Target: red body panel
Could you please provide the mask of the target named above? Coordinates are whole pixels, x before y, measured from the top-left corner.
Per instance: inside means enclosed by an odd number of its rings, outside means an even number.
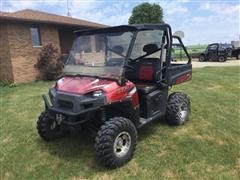
[[[99,79],[88,77],[65,77],[57,81],[56,88],[57,90],[70,93],[79,94],[83,95],[89,93],[99,90],[101,90],[104,92],[108,104],[112,103],[129,99],[131,99],[134,105],[136,108],[139,104],[138,96],[135,85],[131,82],[127,81],[125,85],[121,86],[120,86],[114,81],[109,80]]]
[[[176,79],[175,83],[178,84],[188,81],[192,79],[192,73],[186,73],[180,76]]]

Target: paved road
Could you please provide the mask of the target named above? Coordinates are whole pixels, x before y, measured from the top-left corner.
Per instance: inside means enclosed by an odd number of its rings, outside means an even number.
[[[240,60],[227,60],[227,61],[222,63],[218,62],[204,62],[192,61],[192,64],[193,68],[197,68],[208,67],[215,67],[230,66],[240,66]]]
[[[225,62],[200,62],[196,60],[193,60],[192,63],[193,68],[197,68],[210,67],[217,67],[232,66],[240,66],[240,60],[232,59],[234,60],[228,60]],[[178,63],[177,61],[176,63]]]

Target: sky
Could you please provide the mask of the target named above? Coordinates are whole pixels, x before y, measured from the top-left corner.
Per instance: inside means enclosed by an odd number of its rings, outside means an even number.
[[[173,32],[180,30],[184,32],[183,42],[188,45],[199,44],[207,44],[215,42],[229,43],[233,40],[239,40],[240,36],[240,0],[164,0],[157,1],[153,0],[147,1],[135,0],[68,0],[70,12],[72,17],[78,18],[95,22],[101,23],[112,26],[117,25],[127,24],[133,8],[141,3],[146,2],[159,4],[163,8],[164,20],[165,22],[171,25]],[[52,13],[60,15],[67,15],[67,0],[0,0],[0,11],[12,12],[28,8]]]

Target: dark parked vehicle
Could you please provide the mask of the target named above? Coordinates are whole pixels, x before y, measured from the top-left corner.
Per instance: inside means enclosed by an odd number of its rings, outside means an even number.
[[[64,136],[68,132],[72,130],[87,130],[96,132],[95,144],[96,156],[100,163],[109,168],[116,168],[130,161],[136,148],[138,133],[137,129],[143,127],[148,123],[163,117],[166,117],[167,124],[174,125],[183,125],[188,121],[190,112],[190,98],[184,93],[180,92],[176,92],[169,94],[170,87],[188,81],[192,79],[192,70],[191,59],[186,50],[180,38],[172,35],[171,28],[168,24],[144,24],[142,25],[129,25],[75,32],[77,37],[74,43],[68,59],[64,68],[65,73],[62,78],[57,81],[54,87],[49,89],[49,99],[45,94],[43,97],[45,104],[45,109],[39,117],[37,124],[37,129],[39,134],[44,140],[49,141]],[[187,64],[177,64],[171,61],[171,53],[173,42],[174,38],[183,49],[189,59]]]
[[[224,43],[226,44],[221,44],[222,48],[225,49],[226,53],[227,53],[227,57],[232,57],[232,51],[234,50],[234,46],[232,44],[228,44]]]
[[[240,48],[234,47],[234,45],[230,44],[213,43],[213,44],[208,45],[207,49],[206,47],[205,53],[201,53],[199,56],[199,60],[200,62],[207,61],[213,61],[224,62],[226,61],[228,57],[232,57],[238,59],[240,59]]]
[[[206,49],[205,52],[200,54],[199,56],[199,60],[200,62],[207,61],[212,61],[225,62],[227,59],[228,54],[226,50],[222,44],[218,43],[212,43],[214,44],[209,44]]]
[[[239,60],[240,58],[240,47],[236,45],[238,44],[236,43],[235,45],[233,44],[222,44],[223,48],[225,48],[227,53],[228,57],[233,57],[234,59],[234,57]],[[237,42],[238,41],[234,41],[236,42]]]

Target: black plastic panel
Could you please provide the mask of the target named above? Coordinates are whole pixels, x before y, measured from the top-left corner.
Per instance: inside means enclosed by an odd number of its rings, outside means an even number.
[[[157,90],[147,94],[139,92],[140,102],[140,117],[147,118],[149,118],[160,112],[164,112],[165,114],[166,109],[167,97],[168,95],[167,90]]]

